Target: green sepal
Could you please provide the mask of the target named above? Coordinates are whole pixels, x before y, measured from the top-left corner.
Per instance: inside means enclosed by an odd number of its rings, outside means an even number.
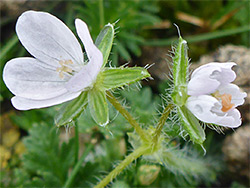
[[[204,131],[196,117],[185,107],[187,106],[183,106],[181,107],[177,107],[178,113],[184,129],[189,135],[191,140],[196,143],[202,145],[206,138],[205,132]]]
[[[185,105],[188,97],[187,91],[187,87],[188,63],[189,63],[188,58],[187,49],[188,51],[187,42],[180,37],[178,43],[176,47],[175,56],[173,59],[173,79],[174,87],[172,95],[172,98],[174,103],[177,108],[180,119],[185,130],[189,135],[191,140],[196,143],[202,145],[205,139],[205,133],[199,122],[195,116],[187,109]]]
[[[181,106],[185,105],[188,96],[187,93],[187,84],[188,64],[188,58],[187,51],[188,47],[187,46],[187,42],[180,37],[178,43],[176,47],[175,56],[173,59],[173,77],[174,89],[172,95],[173,100],[176,105]]]
[[[101,87],[106,90],[120,87],[139,81],[148,77],[150,77],[150,75],[146,69],[141,67],[136,67],[126,68],[122,67],[120,68],[114,68],[106,69],[101,73],[100,74],[100,79]]]
[[[96,89],[97,88],[92,88],[94,89],[89,90],[88,97],[88,103],[90,111],[92,117],[98,125],[102,126],[106,126],[108,124],[109,120],[109,116],[108,105],[105,91]]]
[[[55,123],[57,127],[63,126],[69,124],[74,120],[83,112],[87,105],[88,100],[87,99],[88,92],[82,92],[78,97],[73,100],[68,102],[63,105],[57,114],[55,118]]]
[[[114,34],[114,27],[113,25],[109,23],[110,24],[105,25],[99,34],[95,42],[95,44],[102,53],[103,55],[103,63],[102,67],[105,67],[106,63],[107,63],[110,52],[113,44]]]

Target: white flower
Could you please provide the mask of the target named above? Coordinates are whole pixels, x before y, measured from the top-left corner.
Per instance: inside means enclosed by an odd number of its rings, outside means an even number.
[[[82,51],[81,46],[76,38],[69,28],[61,21],[51,14],[43,12],[28,11],[19,16],[16,26],[17,35],[22,44],[33,57],[25,57],[12,59],[5,65],[3,73],[3,79],[6,85],[15,96],[11,99],[14,107],[20,110],[24,110],[47,107],[65,102],[73,99],[79,96],[81,92],[92,86],[102,66],[103,60],[102,54],[94,44],[90,35],[87,25],[79,19],[75,20],[76,31],[84,46],[88,59],[88,63],[84,62],[84,55]]]
[[[244,98],[248,95],[244,92],[241,92],[238,86],[230,82],[235,80],[236,76],[235,72],[231,68],[237,64],[233,63],[210,63],[197,68],[192,74],[191,79],[188,85],[188,95],[191,95],[187,100],[187,108],[200,120],[207,123],[211,123],[227,127],[235,128],[241,125],[241,117],[240,112],[235,108],[244,103]]]

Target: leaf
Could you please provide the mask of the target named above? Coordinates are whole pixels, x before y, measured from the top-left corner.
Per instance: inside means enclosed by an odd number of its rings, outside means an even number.
[[[92,117],[98,125],[102,126],[106,126],[108,124],[109,120],[108,105],[106,97],[105,91],[99,90],[94,88],[88,92],[88,102],[90,110]]]
[[[112,24],[108,24],[104,26],[104,27],[99,34],[97,38],[95,43],[96,45],[102,53],[103,55],[103,66],[104,68],[108,60],[113,43],[114,35],[114,26]]]
[[[150,77],[150,75],[146,69],[141,67],[123,68],[114,68],[106,69],[101,73],[102,81],[102,87],[107,90],[110,89],[121,87],[139,81],[148,77]]]
[[[123,44],[117,40],[115,42],[116,44],[117,52],[120,53],[121,56],[127,61],[131,60],[131,57],[129,53]]]
[[[80,96],[73,100],[68,102],[62,106],[60,110],[57,114],[55,118],[55,123],[57,127],[64,126],[64,125],[72,123],[73,119],[74,120],[83,112],[87,105],[87,97],[88,93],[86,92],[82,92],[80,95]]]
[[[116,181],[113,183],[111,188],[122,188],[120,187],[125,188],[130,188],[130,187],[125,181],[121,181],[119,180],[117,181]]]
[[[226,29],[218,31],[210,32],[207,33],[194,35],[185,37],[186,41],[189,43],[195,43],[203,41],[207,41],[210,40],[224,37],[234,35],[240,33],[246,33],[250,31],[250,26],[246,24],[247,25],[241,25],[243,26],[232,29]],[[175,36],[174,38],[162,39],[157,39],[147,40],[144,44],[144,45],[153,46],[168,46],[172,44],[173,42],[174,41],[178,39]]]
[[[70,140],[69,143],[64,143],[60,144],[58,135],[55,127],[44,124],[40,124],[37,126],[32,127],[29,131],[30,135],[24,139],[24,143],[27,150],[24,154],[22,160],[23,164],[22,168],[15,172],[18,177],[20,173],[25,173],[25,176],[18,180],[16,186],[33,187],[62,187],[67,178],[69,169],[74,161],[74,146],[73,141],[75,140]]]

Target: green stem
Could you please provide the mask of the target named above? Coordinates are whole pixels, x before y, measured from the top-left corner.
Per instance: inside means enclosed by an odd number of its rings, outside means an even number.
[[[104,13],[103,0],[99,0],[99,8],[100,22],[100,28],[104,28],[103,27],[105,23],[104,17]]]
[[[120,103],[113,95],[110,91],[107,91],[107,98],[112,105],[120,112],[123,116],[133,127],[137,133],[141,138],[144,141],[148,142],[149,140],[149,135],[147,135],[147,134],[140,126],[137,122],[132,116]]]
[[[147,154],[145,153],[150,152],[150,148],[148,147],[139,147],[139,148],[135,150],[129,155],[113,170],[97,185],[93,188],[103,188],[110,182],[118,175],[131,163],[138,158],[144,154]]]
[[[79,149],[79,139],[78,126],[77,121],[74,122],[75,126],[75,165],[78,161]]]
[[[70,176],[65,183],[63,187],[65,188],[69,188],[71,185],[81,166],[84,161],[86,157],[89,153],[93,146],[94,145],[88,145],[88,146],[81,157],[78,161],[74,167],[72,172],[71,172]]]
[[[172,108],[173,108],[173,105],[172,104],[168,104],[170,105],[166,106],[158,122],[155,132],[154,131],[153,142],[155,144],[157,144],[159,136],[160,136],[161,132],[162,129],[165,124],[166,121],[170,113]]]

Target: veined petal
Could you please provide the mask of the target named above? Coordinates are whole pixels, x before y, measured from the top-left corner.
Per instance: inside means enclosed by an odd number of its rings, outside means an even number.
[[[53,67],[47,66],[41,62],[33,58],[16,58],[9,61],[5,66],[3,72],[3,79],[6,85],[13,94],[22,97],[31,99],[42,100],[51,98],[62,95],[67,92],[65,86],[65,80],[60,79],[59,74]],[[67,76],[64,77],[67,78]]]
[[[75,25],[77,33],[81,40],[83,44],[89,60],[90,61],[93,59],[101,60],[102,58],[102,54],[98,48],[94,44],[90,34],[87,26],[86,23],[79,19],[76,19],[75,21]],[[95,61],[91,63],[94,64],[99,68],[101,67],[103,62],[101,61]]]
[[[13,97],[11,100],[12,103],[15,108],[19,110],[27,110],[41,108],[47,107],[59,104],[73,99],[79,96],[81,92],[76,92],[78,93],[69,93],[63,94],[63,95],[48,99],[44,100],[37,100],[29,99],[17,96]]]
[[[71,31],[64,23],[54,16],[48,13],[43,12],[31,11],[27,11],[18,18],[16,26],[16,31],[19,39],[24,47],[35,57],[41,61],[54,67],[60,66],[59,61],[64,61],[71,60],[75,64],[83,64],[83,55],[81,47],[79,43],[74,35]]]
[[[223,95],[224,94],[230,94],[232,97],[231,104],[232,102],[235,106],[236,107],[243,104],[245,100],[243,99],[247,96],[246,92],[241,92],[239,87],[237,85],[233,84],[225,84],[227,85],[223,85],[218,88],[219,94]]]
[[[231,82],[236,78],[236,74],[232,69],[231,71],[232,66],[237,65],[234,63],[210,63],[197,68],[192,74],[191,79],[188,84],[188,94],[197,96],[198,95],[202,95],[207,94],[214,93],[220,85],[222,85],[227,84]]]
[[[212,123],[214,124],[232,128],[240,126],[241,122],[240,114],[238,110],[237,109],[233,109],[227,112],[222,112],[221,109],[221,105],[217,99],[211,96],[207,95],[201,95],[199,96],[192,96],[188,98],[187,103],[187,108],[200,120],[206,123]]]
[[[99,69],[91,64],[92,61],[89,61],[87,65],[83,66],[80,72],[76,73],[66,84],[65,86],[66,88],[69,92],[73,92],[84,91],[87,87],[91,87],[94,82],[95,81],[98,74],[100,70],[101,69]]]
[[[79,19],[76,19],[75,23],[77,31],[78,34],[84,45],[89,61],[86,65],[82,67],[81,71],[74,75],[66,85],[66,88],[71,92],[83,91],[85,88],[91,86],[95,80],[97,76],[100,71],[103,61],[103,56],[99,49],[97,48],[93,42],[91,37],[87,26],[84,22]]]
[[[241,120],[241,116],[240,112],[236,109],[233,109],[226,113],[226,116],[225,116],[216,122],[215,123],[215,124],[223,126],[232,128],[236,128],[240,126],[242,122]]]
[[[215,98],[211,96],[207,95],[202,95],[198,96],[192,96],[187,99],[187,104],[186,104],[188,109],[200,120],[207,123],[214,123],[214,121],[219,121],[217,120],[222,118],[221,117],[211,111],[213,107],[217,105],[220,109],[221,107],[221,106],[218,100]]]

